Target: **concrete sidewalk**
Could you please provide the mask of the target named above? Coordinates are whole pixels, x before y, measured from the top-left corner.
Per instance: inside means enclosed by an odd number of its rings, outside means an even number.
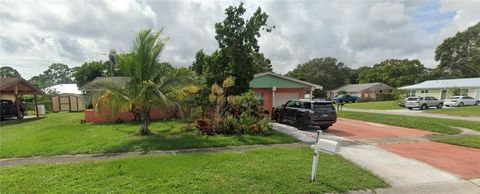
[[[374,174],[380,177],[390,184],[393,188],[383,189],[379,189],[371,191],[354,191],[351,193],[399,193],[403,194],[408,193],[463,193],[467,194],[476,193],[480,194],[480,184],[476,185],[473,181],[464,180],[453,174],[436,168],[426,163],[395,154],[380,148],[376,146],[378,141],[365,141],[369,139],[359,139],[353,140],[343,137],[339,137],[332,134],[324,133],[322,138],[329,139],[341,142],[342,146],[338,154],[358,165],[370,171]],[[273,128],[278,131],[292,136],[302,141],[309,143],[313,143],[315,138],[315,131],[300,131],[293,127],[282,124],[274,123]],[[420,138],[416,139],[407,138],[407,140],[420,141],[426,141]],[[392,136],[393,143],[397,143],[399,137],[393,138]]]
[[[432,118],[449,119],[460,120],[471,121],[475,121],[480,122],[480,117],[474,116],[465,117],[459,116],[455,116],[439,114],[427,113],[426,112],[411,110],[413,111],[407,110],[409,111],[401,110],[383,110],[365,109],[345,108],[343,108],[342,111],[363,112],[368,113],[387,114],[392,115],[413,116],[427,117]]]
[[[157,155],[174,154],[186,153],[207,152],[215,152],[238,151],[249,150],[251,149],[273,147],[302,147],[307,146],[303,143],[289,143],[287,144],[267,144],[263,145],[261,144],[251,145],[231,146],[223,147],[201,148],[188,149],[174,150],[162,150],[146,152],[129,152],[117,153],[85,154],[67,155],[45,156],[41,156],[18,158],[12,158],[0,159],[0,167],[23,165],[32,164],[53,164],[72,163],[76,162],[89,161],[108,160],[128,157],[137,156]]]
[[[445,182],[432,183],[424,184],[420,184],[404,186],[388,188],[371,190],[367,191],[352,191],[347,193],[352,194],[480,194],[480,186],[474,182],[480,182],[480,178],[475,180],[464,180]]]

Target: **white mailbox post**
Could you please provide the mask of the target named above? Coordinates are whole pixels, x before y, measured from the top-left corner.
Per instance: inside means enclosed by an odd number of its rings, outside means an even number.
[[[340,147],[340,143],[338,142],[326,139],[320,139],[320,135],[322,134],[322,130],[317,130],[317,135],[316,140],[314,145],[311,145],[311,148],[314,149],[312,167],[311,175],[311,179],[313,182],[316,178],[320,150],[328,153],[335,153],[339,151]]]

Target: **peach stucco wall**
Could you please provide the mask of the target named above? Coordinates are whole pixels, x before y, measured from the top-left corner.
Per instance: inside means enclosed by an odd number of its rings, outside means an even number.
[[[254,88],[252,89],[254,93],[261,93],[263,97],[263,102],[262,111],[267,111],[270,113],[271,110],[273,109],[272,104],[273,103],[272,96],[272,89],[270,88]],[[304,98],[305,90],[306,89],[300,88],[277,88],[275,92],[276,94],[281,93],[298,93],[298,98]]]

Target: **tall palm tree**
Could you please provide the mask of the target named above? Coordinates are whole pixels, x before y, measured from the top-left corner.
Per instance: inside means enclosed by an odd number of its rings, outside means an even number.
[[[122,83],[107,81],[100,83],[101,87],[105,89],[102,95],[99,97],[97,105],[100,110],[111,110],[113,114],[123,111],[130,111],[139,117],[141,124],[139,134],[144,135],[150,133],[149,126],[149,114],[153,108],[160,108],[169,109],[177,106],[192,94],[198,90],[194,83],[194,73],[186,68],[175,69],[167,67],[163,64],[158,62],[157,60],[165,44],[166,39],[161,37],[161,32],[152,32],[149,28],[138,33],[135,40],[133,49],[131,54],[123,55],[118,56],[121,70],[129,77],[126,83]]]

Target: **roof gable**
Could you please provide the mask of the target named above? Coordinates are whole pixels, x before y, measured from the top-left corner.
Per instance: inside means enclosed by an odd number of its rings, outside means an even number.
[[[249,84],[251,88],[270,88],[274,87],[283,88],[309,88],[313,87],[317,89],[322,89],[322,86],[321,86],[300,80],[286,76],[279,75],[271,72],[266,72],[268,73],[263,73],[257,74],[255,75],[253,80]]]
[[[333,91],[338,91],[355,92],[360,92],[369,89],[373,87],[377,87],[380,86],[392,89],[394,88],[390,86],[383,83],[376,82],[374,83],[354,84],[349,84],[336,89]]]
[[[89,82],[80,88],[81,91],[102,91],[105,89],[100,86],[102,82],[108,82],[116,84],[124,85],[130,78],[128,77],[96,77],[95,79]]]
[[[18,94],[44,94],[43,91],[34,86],[30,83],[24,79],[19,77],[15,77],[17,78],[0,78],[0,92],[5,94],[12,93],[12,95],[15,91],[15,85],[17,85],[17,90]]]
[[[434,80],[430,80],[422,82],[418,84],[401,87],[398,89],[431,89],[452,88],[480,88],[480,77],[476,77],[478,78],[472,78],[452,79]]]

